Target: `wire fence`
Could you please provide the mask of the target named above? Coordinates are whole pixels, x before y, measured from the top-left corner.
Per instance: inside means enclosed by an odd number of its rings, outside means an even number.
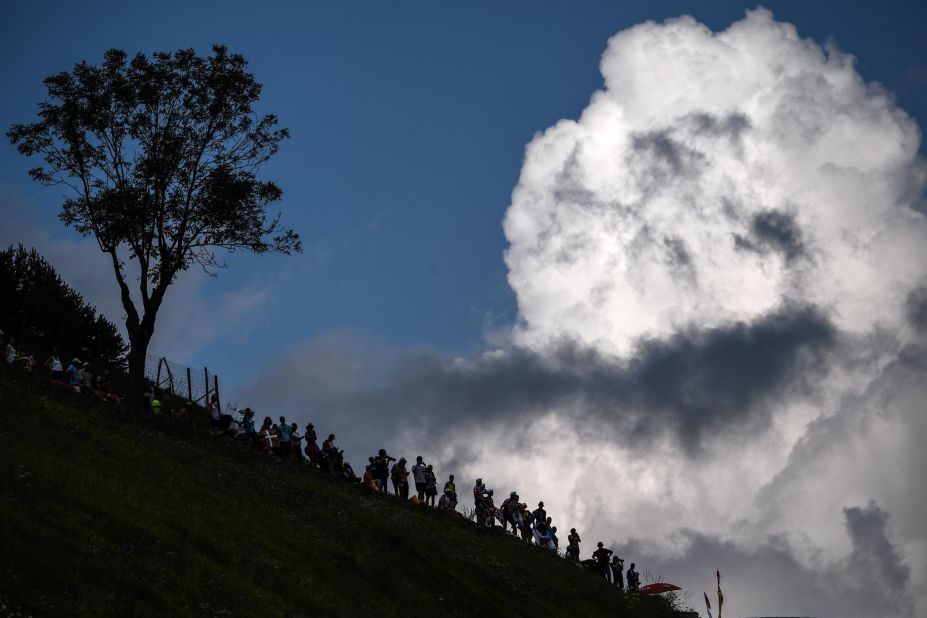
[[[205,405],[210,399],[212,395],[219,397],[219,377],[215,374],[210,374],[208,368],[193,368],[179,364],[162,357],[146,355],[145,376],[153,380],[157,388],[197,404]]]

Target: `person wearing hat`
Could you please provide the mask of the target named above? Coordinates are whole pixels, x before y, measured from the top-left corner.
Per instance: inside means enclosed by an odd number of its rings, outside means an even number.
[[[256,427],[254,419],[254,412],[247,406],[242,414],[242,427],[246,437],[253,441],[256,439],[257,435]]]

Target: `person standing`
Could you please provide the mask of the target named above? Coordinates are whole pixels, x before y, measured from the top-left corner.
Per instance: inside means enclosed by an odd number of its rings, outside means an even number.
[[[403,459],[401,459],[402,464],[400,468],[399,481],[399,497],[404,500],[408,500],[409,496],[409,471],[406,466],[407,462]]]
[[[601,541],[597,543],[597,550],[591,555],[597,562],[603,575],[609,583],[612,583],[612,574],[611,567],[609,563],[609,559],[613,552],[610,549],[604,548],[604,544]]]
[[[456,504],[457,500],[457,495],[456,488],[455,477],[452,473],[444,486],[444,492],[450,492],[455,504]]]
[[[437,497],[436,478],[432,465],[428,465],[425,472],[425,480],[426,488],[425,493],[426,499],[426,503],[433,507],[435,506],[435,502]]]
[[[402,478],[405,473],[405,466],[406,462],[405,458],[400,458],[392,467],[390,473],[390,477],[394,490],[394,494],[397,496],[401,496],[400,491],[400,483]]]
[[[640,585],[639,575],[634,567],[636,567],[635,563],[631,563],[630,567],[627,571],[626,577],[627,583],[627,587],[629,591],[638,592]]]
[[[567,557],[575,562],[579,562],[580,546],[581,539],[575,528],[571,528],[570,533],[568,536],[568,546],[566,552]]]
[[[279,439],[271,418],[269,416],[264,419],[259,435],[261,445],[264,451],[271,454],[275,452],[279,446]]]
[[[298,431],[298,426],[294,421],[290,426],[290,440],[292,455],[297,462],[304,462],[304,457],[302,451],[302,444],[303,436]]]
[[[80,385],[88,391],[92,391],[93,387],[93,376],[89,362],[83,364],[79,372]]]
[[[624,590],[624,580],[623,567],[624,561],[617,556],[613,556],[611,565],[614,583],[620,590]]]
[[[80,375],[79,370],[81,366],[81,361],[77,358],[73,358],[71,362],[65,370],[70,386],[75,390],[79,392],[80,390]]]
[[[538,504],[538,508],[532,513],[535,523],[535,525],[542,524],[546,523],[547,519],[547,513],[544,507],[544,502],[541,500]]]
[[[416,464],[412,466],[411,470],[416,488],[418,499],[424,501],[426,489],[426,482],[425,473],[427,469],[422,456],[418,456],[416,459]]]
[[[51,380],[59,382],[63,380],[63,366],[58,354],[57,348],[53,348],[51,355],[46,361],[45,365],[49,369]]]
[[[279,438],[279,443],[278,454],[281,458],[286,459],[290,457],[292,449],[290,442],[290,434],[292,430],[291,426],[286,421],[285,416],[279,417],[279,422],[276,426],[277,433]]]
[[[374,478],[378,480],[379,484],[379,490],[384,493],[388,493],[388,481],[390,478],[390,472],[389,461],[396,461],[396,459],[388,455],[386,450],[381,448],[374,459],[373,466],[374,464],[373,474]]]

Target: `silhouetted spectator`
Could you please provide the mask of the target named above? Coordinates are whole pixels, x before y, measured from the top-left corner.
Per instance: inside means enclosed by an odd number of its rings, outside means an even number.
[[[635,563],[631,563],[626,575],[627,585],[628,590],[636,592],[639,591],[640,585],[639,575],[635,569]]]
[[[291,426],[286,421],[285,417],[281,416],[277,425],[276,428],[280,443],[278,449],[278,455],[286,460],[290,457],[292,450],[290,443],[290,438]]]
[[[428,465],[425,472],[425,491],[426,503],[434,508],[437,495],[436,480],[432,465]]]
[[[412,466],[411,470],[414,480],[416,488],[416,492],[419,500],[424,500],[426,489],[426,482],[425,473],[427,468],[423,461],[423,457],[419,455],[416,459],[416,464]]]
[[[612,582],[611,568],[609,562],[610,557],[613,553],[611,549],[604,548],[604,545],[601,541],[597,543],[597,550],[591,555],[597,562],[603,575],[607,581]]]
[[[613,576],[613,580],[616,586],[623,590],[624,589],[623,560],[617,556],[613,556],[611,566]]]

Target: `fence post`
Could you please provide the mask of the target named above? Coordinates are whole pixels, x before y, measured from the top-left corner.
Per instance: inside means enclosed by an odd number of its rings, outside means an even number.
[[[219,385],[218,376],[214,374],[214,392],[216,397],[218,410],[219,408],[220,412],[222,408],[221,406],[221,402],[219,394]]]
[[[188,394],[187,402],[193,402],[192,391],[192,387],[191,370],[189,366],[186,369],[187,378]]]
[[[204,367],[204,387],[205,391],[204,396],[204,408],[208,407],[209,401],[209,389],[208,368]]]

